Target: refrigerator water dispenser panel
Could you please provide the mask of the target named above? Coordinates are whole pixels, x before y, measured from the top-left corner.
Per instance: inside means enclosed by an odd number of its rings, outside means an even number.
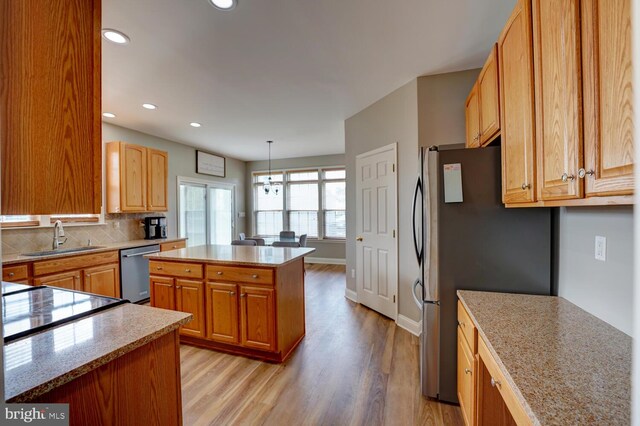
[[[461,163],[457,163],[453,164],[443,164],[444,178],[444,203],[459,203],[463,202],[462,178],[461,175]]]

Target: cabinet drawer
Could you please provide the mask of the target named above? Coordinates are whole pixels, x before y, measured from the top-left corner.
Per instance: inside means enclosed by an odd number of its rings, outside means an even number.
[[[161,244],[160,247],[161,252],[172,250],[181,249],[186,247],[186,241],[177,241],[175,242],[169,242]]]
[[[172,262],[150,261],[149,268],[151,275],[165,275],[174,277],[195,278],[203,278],[203,265],[195,263]]]
[[[273,284],[273,269],[246,268],[225,266],[213,265],[207,265],[207,280],[216,280],[251,283],[266,284]]]
[[[56,258],[57,259],[38,261],[33,263],[33,272],[34,276],[38,276],[72,270],[82,269],[86,267],[92,267],[97,265],[115,263],[119,263],[118,251],[112,251],[110,252],[106,252],[79,256]]]
[[[24,280],[28,279],[28,265],[24,264],[25,265],[20,265],[6,266],[2,267],[2,281],[14,282],[17,280]]]
[[[513,390],[506,380],[504,376],[493,357],[489,351],[483,339],[479,339],[478,350],[479,357],[491,376],[492,382],[491,386],[495,386],[498,390],[512,417],[518,425],[530,425],[531,422],[524,409],[520,404]]]
[[[458,327],[462,332],[469,346],[474,354],[477,352],[477,332],[474,324],[461,302],[458,300]]]

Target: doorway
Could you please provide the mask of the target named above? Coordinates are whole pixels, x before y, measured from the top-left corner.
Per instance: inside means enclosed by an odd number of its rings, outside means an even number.
[[[235,186],[227,184],[178,177],[178,233],[181,238],[188,238],[187,243],[189,247],[208,244],[230,245],[235,233]]]
[[[356,245],[356,277],[358,302],[394,320],[397,316],[398,259],[397,252],[397,147],[396,143],[356,156],[356,230],[357,234]]]

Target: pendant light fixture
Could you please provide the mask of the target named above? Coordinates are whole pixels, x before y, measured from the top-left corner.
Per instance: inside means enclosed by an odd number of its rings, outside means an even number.
[[[274,141],[267,141],[268,147],[268,163],[269,173],[267,178],[264,183],[263,188],[265,195],[271,193],[276,197],[280,191],[281,184],[272,182],[271,169],[271,146]]]

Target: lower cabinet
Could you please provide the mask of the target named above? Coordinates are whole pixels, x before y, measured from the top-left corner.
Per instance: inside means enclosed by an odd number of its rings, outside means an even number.
[[[33,282],[35,286],[43,286],[43,285],[73,290],[82,291],[82,271],[70,271],[68,272],[51,275],[44,277],[34,278]]]
[[[236,284],[218,283],[208,282],[206,289],[206,306],[207,328],[207,337],[212,340],[225,343],[235,344],[239,344],[239,323],[238,292]]]
[[[119,264],[112,264],[86,269],[84,271],[84,291],[86,292],[118,298],[120,297]]]
[[[457,347],[457,392],[461,410],[465,424],[470,425],[474,424],[475,406],[475,390],[476,364],[474,356],[466,341],[462,331],[458,328]]]
[[[204,297],[203,282],[173,278],[150,276],[151,300],[151,305],[155,307],[160,308],[185,312],[193,315],[193,320],[181,327],[180,333],[184,335],[189,335],[197,337],[205,337],[204,312]]]
[[[274,303],[274,291],[271,289],[254,287],[240,286],[241,324],[241,342],[243,346],[253,348],[269,351],[275,349],[274,318],[275,320]]]

